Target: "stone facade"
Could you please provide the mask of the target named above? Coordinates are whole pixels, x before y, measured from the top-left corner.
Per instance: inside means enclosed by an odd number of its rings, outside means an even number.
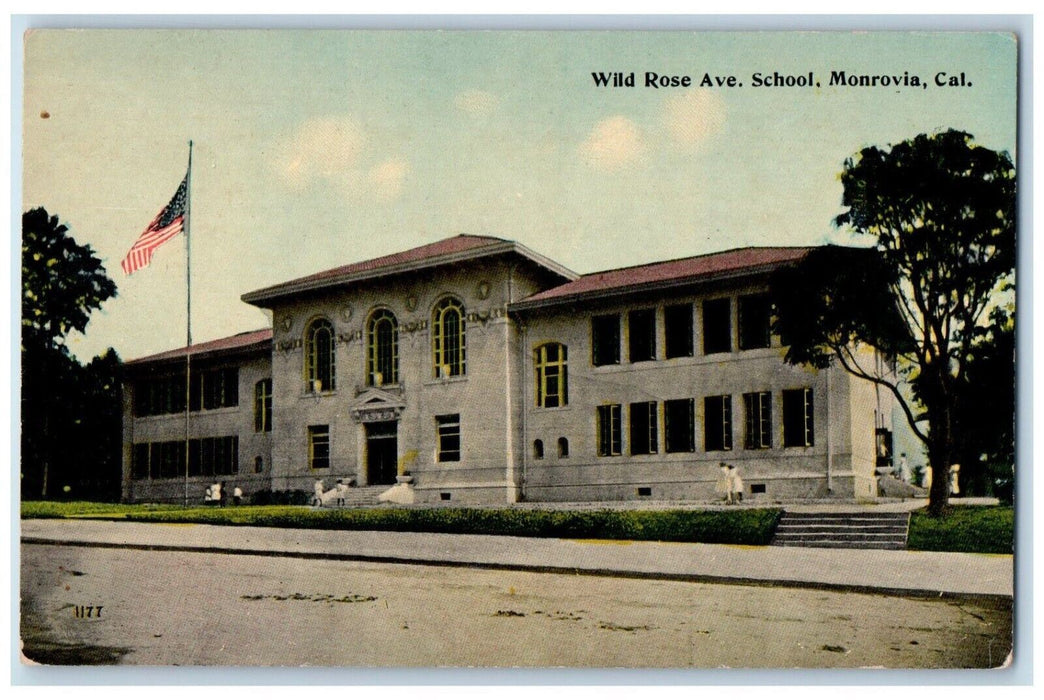
[[[581,277],[508,240],[464,236],[250,293],[243,299],[273,312],[273,327],[266,341],[223,339],[218,350],[193,347],[193,363],[208,369],[238,367],[238,404],[190,411],[190,439],[237,435],[236,472],[219,478],[207,463],[171,474],[170,456],[159,449],[147,474],[134,461],[145,453],[139,444],[185,440],[185,414],[138,415],[136,394],[153,378],[183,370],[184,350],[131,362],[126,405],[124,494],[127,501],[197,499],[212,480],[241,484],[244,491],[298,489],[310,492],[317,478],[329,488],[338,479],[361,486],[391,484],[408,474],[416,502],[507,503],[519,501],[712,500],[722,461],[738,466],[748,498],[772,500],[875,496],[875,428],[890,429],[891,402],[869,385],[837,369],[819,371],[785,365],[780,338],[768,334],[766,290],[770,271],[801,254],[783,249],[759,258],[732,253]],[[265,430],[258,421],[258,382],[270,380],[271,423]],[[189,450],[207,450],[201,441]]]

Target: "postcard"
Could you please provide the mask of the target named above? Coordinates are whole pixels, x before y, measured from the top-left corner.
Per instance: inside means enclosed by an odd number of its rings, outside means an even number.
[[[20,635],[24,665],[400,668],[999,669],[1013,663],[1016,160],[1019,35],[993,31],[607,31],[32,29],[24,35],[22,223]]]

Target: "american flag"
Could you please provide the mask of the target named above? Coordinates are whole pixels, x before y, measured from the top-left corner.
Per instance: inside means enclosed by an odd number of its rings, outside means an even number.
[[[169,203],[154,219],[133,245],[121,264],[125,273],[129,275],[139,269],[147,266],[151,261],[154,250],[164,243],[182,232],[184,225],[188,175],[187,174]]]

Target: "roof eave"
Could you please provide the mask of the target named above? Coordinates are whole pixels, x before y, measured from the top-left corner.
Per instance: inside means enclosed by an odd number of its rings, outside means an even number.
[[[244,294],[240,298],[244,302],[265,308],[265,302],[272,302],[282,298],[313,291],[385,277],[502,254],[514,252],[524,257],[570,281],[577,279],[579,275],[565,267],[513,241],[501,241],[485,246],[424,259],[326,278],[309,279],[272,286]]]
[[[553,306],[566,305],[582,301],[610,299],[640,293],[665,290],[695,285],[725,281],[746,277],[753,277],[771,272],[790,262],[774,262],[730,271],[636,284],[627,285],[606,289],[578,292],[570,294],[528,301],[524,300],[511,304],[509,308],[511,312],[524,312]]]
[[[193,352],[184,352],[184,348],[177,350],[179,354],[160,357],[166,353],[158,353],[154,355],[130,360],[124,362],[124,367],[133,368],[154,365],[184,363],[187,356],[195,360],[206,360],[218,358],[257,354],[271,351],[273,339],[265,339],[248,345],[210,350],[205,350]]]

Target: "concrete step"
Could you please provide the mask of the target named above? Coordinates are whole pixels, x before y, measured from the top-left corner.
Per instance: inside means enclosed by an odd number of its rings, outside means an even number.
[[[379,485],[375,486],[351,487],[344,492],[344,505],[337,505],[336,497],[332,495],[324,498],[324,507],[352,507],[376,505],[379,503],[378,496],[392,486],[389,485]]]
[[[777,546],[790,546],[868,549],[905,549],[908,532],[909,513],[854,512],[796,513],[784,512],[771,544]]]

